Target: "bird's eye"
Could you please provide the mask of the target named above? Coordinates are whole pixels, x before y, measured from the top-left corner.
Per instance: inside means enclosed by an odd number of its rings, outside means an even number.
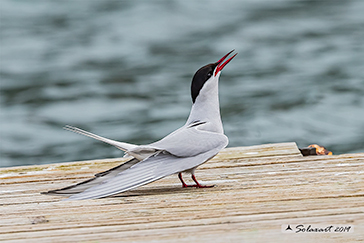
[[[210,77],[212,76],[212,71],[211,71],[207,73],[207,76]]]

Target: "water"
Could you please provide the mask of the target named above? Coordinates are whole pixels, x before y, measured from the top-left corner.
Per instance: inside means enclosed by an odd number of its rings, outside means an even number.
[[[314,143],[322,144],[336,154],[364,151],[364,1],[291,1],[250,0],[210,1],[50,1],[2,0],[0,4],[1,118],[1,166],[10,166],[49,163],[123,156],[122,152],[106,144],[62,130],[64,124],[70,124],[113,139],[140,144],[154,142],[185,123],[191,104],[189,93],[190,81],[195,71],[201,66],[216,61],[233,48],[240,54],[223,70],[220,81],[220,102],[225,130],[230,140],[229,146],[238,146],[293,141],[302,147]]]

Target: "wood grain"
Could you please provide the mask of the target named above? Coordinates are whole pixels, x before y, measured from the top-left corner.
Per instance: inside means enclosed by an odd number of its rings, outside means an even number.
[[[196,171],[197,178],[206,184],[215,184],[215,188],[182,188],[176,175],[171,176],[129,192],[105,199],[77,201],[62,201],[62,197],[43,195],[39,192],[64,187],[91,177],[96,173],[110,168],[124,162],[125,158],[96,160],[20,167],[0,168],[0,241],[13,242],[57,242],[293,242],[364,242],[364,153],[324,156],[301,156],[295,143],[280,143],[245,147],[227,148]],[[339,225],[350,225],[354,227],[354,233],[282,233],[281,226],[286,224]]]

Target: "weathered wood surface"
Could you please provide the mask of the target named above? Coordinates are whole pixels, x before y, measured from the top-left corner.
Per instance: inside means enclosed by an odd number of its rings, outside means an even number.
[[[122,159],[112,159],[32,166],[5,168],[0,169],[0,241],[14,242],[187,242],[364,242],[364,153],[327,156],[316,156],[302,157],[294,143],[284,143],[226,149],[213,159],[196,170],[196,176],[206,184],[215,184],[215,188],[181,188],[177,176],[170,176],[159,181],[115,197],[96,200],[72,201],[61,201],[62,197],[41,195],[40,192],[63,187],[90,178],[93,174],[112,167],[126,160]],[[354,233],[281,233],[281,226],[286,224],[353,225]]]

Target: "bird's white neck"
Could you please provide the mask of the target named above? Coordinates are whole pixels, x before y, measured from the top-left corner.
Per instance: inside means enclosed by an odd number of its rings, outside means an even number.
[[[189,124],[195,121],[204,121],[210,124],[205,128],[212,132],[223,133],[223,127],[221,119],[219,101],[218,89],[218,85],[219,73],[217,76],[210,80],[205,83],[195,101],[192,106],[190,114],[186,124]]]

